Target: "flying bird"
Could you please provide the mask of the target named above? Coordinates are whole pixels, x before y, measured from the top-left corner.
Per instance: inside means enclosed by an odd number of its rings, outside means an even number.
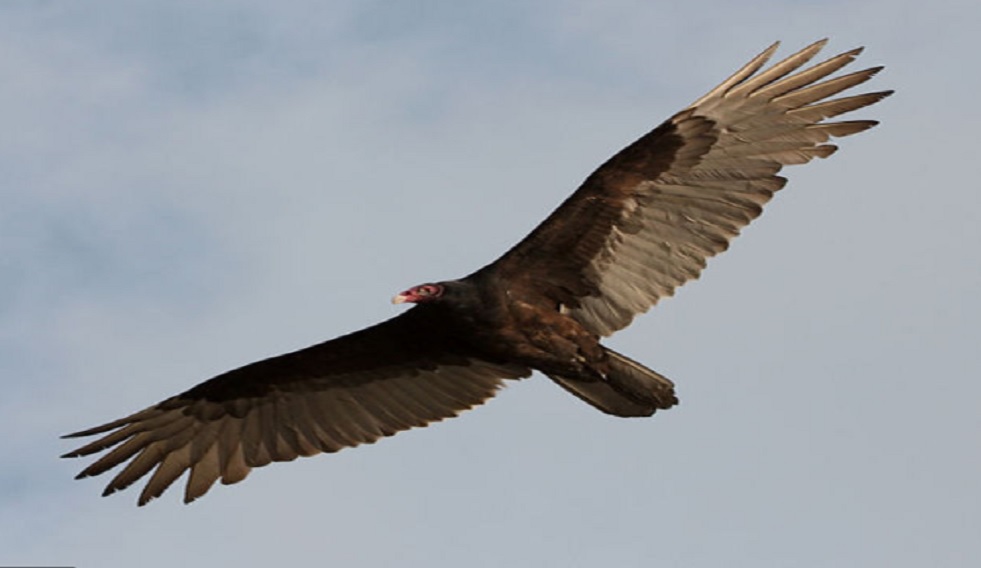
[[[392,302],[416,305],[388,321],[310,347],[231,370],[139,412],[65,437],[101,436],[62,457],[80,457],[106,452],[76,477],[85,479],[125,464],[107,485],[103,496],[124,489],[150,474],[137,502],[144,506],[189,471],[183,501],[190,502],[206,493],[217,480],[229,485],[243,480],[254,467],[373,442],[404,430],[452,417],[491,398],[508,379],[520,379],[538,370],[570,393],[603,412],[620,417],[646,417],[678,403],[671,380],[602,345],[601,339],[623,328],[685,282],[697,278],[709,259],[724,249],[787,181],[777,175],[782,167],[829,156],[838,149],[828,140],[861,132],[878,123],[871,120],[825,121],[884,99],[892,90],[831,98],[872,78],[881,66],[827,78],[859,56],[861,47],[804,68],[826,43],[823,39],[763,70],[779,44],[772,45],[715,88],[612,157],[524,239],[492,263],[461,279],[421,284],[397,294]]]

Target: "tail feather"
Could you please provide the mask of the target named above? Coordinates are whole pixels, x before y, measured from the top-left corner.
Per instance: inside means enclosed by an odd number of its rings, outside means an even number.
[[[552,380],[569,392],[605,413],[623,417],[651,416],[657,409],[667,409],[678,403],[673,384],[669,379],[618,353],[611,350],[607,350],[610,371],[604,379],[575,379],[554,375],[549,375]]]

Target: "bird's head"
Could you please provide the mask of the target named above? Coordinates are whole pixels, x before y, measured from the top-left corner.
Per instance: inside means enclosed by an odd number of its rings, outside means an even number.
[[[428,283],[415,286],[396,295],[392,299],[392,304],[399,304],[407,302],[416,303],[425,303],[435,301],[441,298],[445,291],[445,286],[440,283]]]

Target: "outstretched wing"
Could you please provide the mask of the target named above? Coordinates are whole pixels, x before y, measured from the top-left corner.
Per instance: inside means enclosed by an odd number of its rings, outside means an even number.
[[[104,496],[123,489],[153,471],[139,498],[140,506],[159,495],[186,471],[190,471],[183,500],[187,503],[206,493],[219,478],[224,485],[241,481],[255,467],[372,442],[403,430],[451,417],[493,397],[504,379],[529,376],[530,369],[469,358],[423,309],[415,308],[386,322],[303,350],[260,361],[223,374],[149,408],[110,423],[66,436],[75,437],[103,434],[100,438],[62,457],[78,457],[109,451],[78,474],[78,479],[99,474],[126,462],[125,466],[107,485]]]
[[[552,302],[593,332],[604,336],[619,330],[685,282],[698,277],[708,258],[727,249],[729,241],[762,212],[762,207],[787,181],[776,174],[786,165],[806,163],[815,157],[827,157],[837,149],[828,139],[862,132],[878,123],[872,120],[823,122],[829,118],[870,105],[891,94],[891,90],[826,100],[869,79],[882,68],[872,68],[826,80],[822,80],[849,63],[862,51],[860,47],[798,72],[826,44],[822,40],[758,73],[779,45],[774,44],[713,90],[611,158],[585,180],[581,187],[521,242],[494,263],[479,271],[508,280],[512,293]]]

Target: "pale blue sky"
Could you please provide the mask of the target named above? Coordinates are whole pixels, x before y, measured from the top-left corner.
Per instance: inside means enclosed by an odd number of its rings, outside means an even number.
[[[981,80],[975,58],[981,10],[974,2],[712,2],[667,6],[652,2],[283,2],[5,2],[0,5],[0,172],[0,349],[6,376],[0,407],[0,565],[144,566],[205,565],[457,566],[905,567],[977,565],[981,560],[980,360],[981,200],[975,173]],[[648,420],[622,420],[600,414],[539,377],[510,385],[495,401],[460,418],[365,447],[258,469],[241,485],[216,488],[199,502],[184,507],[176,490],[138,510],[134,491],[100,499],[104,479],[72,481],[84,461],[55,458],[75,446],[56,437],[140,409],[226,369],[357,329],[399,312],[387,299],[410,284],[463,275],[498,256],[544,217],[599,163],[713,86],[775,39],[784,40],[782,55],[829,35],[828,55],[865,44],[858,66],[887,65],[870,89],[897,89],[896,96],[855,116],[884,122],[871,132],[842,141],[839,155],[786,172],[792,182],[705,275],[613,339],[610,344],[676,380],[682,405]]]

